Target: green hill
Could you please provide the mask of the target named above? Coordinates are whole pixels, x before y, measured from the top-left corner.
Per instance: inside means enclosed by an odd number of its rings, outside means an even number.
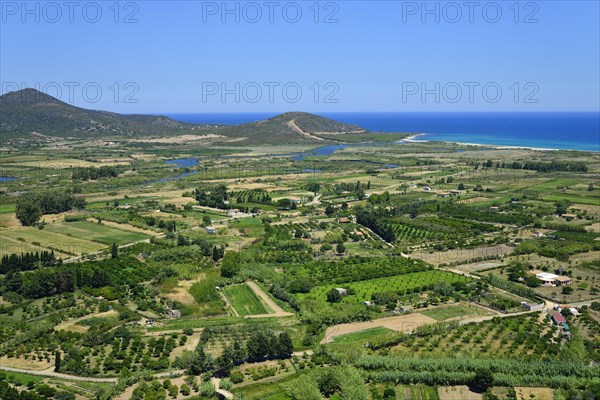
[[[306,142],[317,142],[326,140],[318,136],[325,134],[332,139],[343,141],[343,134],[351,134],[366,133],[367,131],[355,125],[347,124],[343,123],[317,115],[303,112],[288,112],[276,116],[270,119],[233,126],[222,127],[215,133],[232,138],[244,138],[244,143],[257,143],[286,144]]]
[[[85,109],[73,106],[34,89],[27,89],[8,93],[0,96],[0,137],[5,138],[26,138],[36,133],[48,136],[61,137],[87,138],[92,137],[123,136],[170,135],[175,134],[190,133],[200,130],[206,131],[205,127],[192,125],[179,122],[164,116],[142,115],[125,115],[109,112]]]
[[[127,115],[75,107],[34,89],[25,89],[0,96],[0,138],[5,139],[29,138],[41,135],[64,138],[113,138],[153,136],[166,136],[182,134],[204,134],[211,133],[223,136],[222,143],[265,144],[287,144],[330,141],[343,141],[343,135],[359,135],[367,131],[357,126],[343,123],[316,115],[302,112],[288,112],[266,120],[237,125],[202,125],[183,123],[164,116],[146,115]]]

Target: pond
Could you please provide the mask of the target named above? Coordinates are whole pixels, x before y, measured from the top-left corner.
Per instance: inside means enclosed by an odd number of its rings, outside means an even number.
[[[180,159],[166,160],[165,163],[168,164],[173,165],[177,168],[187,168],[195,166],[198,164],[198,160],[195,158],[182,158]],[[151,182],[150,184],[158,183],[162,183],[170,181],[175,180],[188,176],[193,175],[198,173],[200,171],[189,171],[183,173],[176,176],[164,178]]]
[[[0,176],[0,182],[8,182],[16,180],[17,178],[12,177]]]
[[[407,143],[401,140],[396,142],[376,142],[366,143],[344,144],[330,145],[319,147],[318,148],[301,153],[296,154],[291,158],[296,161],[301,161],[307,157],[314,156],[328,156],[334,154],[337,150],[341,150],[350,147],[387,147],[393,145],[401,145]]]
[[[165,163],[174,165],[178,168],[190,167],[194,166],[198,164],[198,160],[195,158],[182,158],[180,159],[166,160]]]

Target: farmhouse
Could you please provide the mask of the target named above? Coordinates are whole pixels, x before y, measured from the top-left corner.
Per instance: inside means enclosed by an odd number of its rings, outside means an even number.
[[[521,305],[525,310],[530,311],[535,311],[542,310],[543,308],[543,304],[536,304],[524,302],[521,302]]]
[[[228,216],[233,216],[241,212],[240,211],[239,209],[229,209],[227,212]]]
[[[562,214],[561,217],[564,218],[569,219],[569,218],[573,219],[577,218],[577,215],[575,214]]]
[[[344,296],[348,294],[347,291],[347,289],[343,288],[335,288],[335,290],[341,295],[339,296]]]
[[[170,309],[168,313],[168,316],[171,318],[180,318],[181,316],[181,312],[178,310],[174,309]]]
[[[571,278],[566,276],[557,276],[556,281],[556,285],[566,285],[571,283]]]
[[[210,235],[214,235],[216,231],[214,227],[212,226],[206,226],[208,227],[204,228],[204,231]]]
[[[302,202],[302,199],[297,197],[292,197],[288,199],[294,204],[298,204]]]
[[[558,313],[554,313],[551,317],[553,321],[556,325],[561,325],[566,324],[566,319],[562,314]]]
[[[430,187],[426,186],[424,186],[422,190],[425,191],[431,191],[432,189]]]
[[[571,283],[571,278],[566,276],[557,275],[552,273],[536,270],[532,270],[531,273],[535,275],[537,279],[541,281],[543,285],[552,286],[557,286],[566,285]]]
[[[338,219],[338,222],[341,223],[350,223],[350,219],[346,217],[342,217]]]

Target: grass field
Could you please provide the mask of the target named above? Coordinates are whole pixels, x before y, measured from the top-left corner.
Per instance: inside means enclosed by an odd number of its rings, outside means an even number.
[[[114,243],[121,244],[143,240],[149,237],[142,233],[127,231],[101,224],[85,221],[54,223],[46,226],[45,230],[69,236],[86,239],[108,245]]]
[[[592,205],[596,206],[600,206],[600,199],[597,195],[587,194],[583,195],[574,193],[558,193],[544,196],[544,200],[553,201],[558,201],[567,200],[576,203]]]
[[[297,378],[297,375],[290,375],[273,382],[267,382],[254,384],[242,387],[233,392],[237,395],[242,394],[247,400],[285,400],[292,399],[285,392],[284,385]]]
[[[250,287],[244,284],[227,287],[223,289],[224,294],[227,296],[233,306],[240,316],[267,314],[270,312]]]
[[[449,307],[445,307],[424,311],[421,313],[436,320],[441,321],[451,318],[463,316],[473,314],[473,309],[469,307],[463,306],[453,306]]]
[[[3,371],[3,372],[7,377],[9,381],[13,383],[17,383],[21,385],[25,385],[31,382],[37,383],[45,379],[44,377],[40,376],[33,375],[13,372]]]
[[[14,213],[16,209],[16,205],[14,204],[2,204],[4,205],[0,205],[0,213]]]
[[[83,239],[78,235],[77,237],[69,236],[55,232],[50,231],[45,229],[41,230],[37,228],[29,227],[21,227],[17,229],[6,229],[0,230],[0,239],[4,242],[4,236],[30,245],[47,249],[54,249],[64,254],[77,255],[86,254],[96,252],[107,247],[103,244]]]
[[[401,399],[414,400],[438,400],[439,398],[438,393],[436,388],[428,386],[422,385],[411,385],[409,386],[400,386],[395,389],[397,394],[397,398]]]
[[[338,284],[322,286],[318,286],[306,295],[299,295],[299,297],[309,296],[318,300],[325,302],[327,292],[334,288],[353,288],[356,294],[343,297],[342,302],[353,303],[371,300],[372,293],[385,292],[400,292],[417,288],[421,288],[439,282],[445,282],[449,283],[470,280],[467,277],[446,271],[436,270],[417,272],[408,274],[374,279],[344,284]]]
[[[375,336],[382,335],[393,332],[393,331],[387,328],[383,327],[374,327],[376,328],[369,329],[362,331],[339,336],[335,336],[334,343],[347,343],[371,339]]]

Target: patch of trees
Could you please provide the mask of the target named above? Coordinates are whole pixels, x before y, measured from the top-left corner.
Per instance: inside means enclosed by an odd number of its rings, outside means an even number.
[[[386,203],[390,201],[390,195],[388,191],[385,191],[381,194],[373,194],[369,197],[368,202],[372,204],[379,204]]]
[[[519,296],[527,298],[533,300],[537,300],[538,295],[534,290],[530,288],[520,284],[502,279],[502,278],[489,274],[485,278],[490,285],[503,289]]]
[[[47,251],[45,250],[40,252],[28,252],[20,254],[16,254],[4,255],[0,263],[0,274],[6,274],[10,272],[14,272],[32,270],[42,267],[56,266],[60,262],[55,258],[54,251]]]
[[[331,367],[314,370],[306,375],[302,375],[287,385],[287,391],[293,400],[319,400],[323,398],[340,399],[365,400],[368,398],[364,378],[357,369],[347,366]],[[384,397],[387,399],[396,398],[394,394],[394,397]]]
[[[75,209],[83,209],[85,206],[85,199],[75,196],[69,191],[45,191],[43,192],[26,194],[18,197],[16,204],[16,218],[25,226],[31,226],[36,225],[43,214],[55,214]]]
[[[199,205],[209,207],[221,209],[227,209],[230,207],[224,202],[228,200],[227,186],[220,184],[215,185],[206,185],[202,187],[198,188],[194,191],[194,195],[199,204]]]
[[[336,184],[329,188],[327,192],[329,194],[333,194],[340,195],[346,192],[351,192],[360,200],[364,199],[365,195],[365,190],[371,189],[371,182],[369,181],[365,184],[359,181],[355,183],[344,182]]]
[[[542,256],[550,258],[555,258],[562,261],[568,261],[570,255],[577,253],[600,250],[600,241],[594,240],[590,243],[583,243],[571,240],[567,240],[563,239],[559,240],[545,239],[541,239],[537,240],[529,240],[521,242],[515,249],[514,253],[518,255],[536,253]]]
[[[405,274],[427,270],[432,268],[422,261],[404,258],[403,257],[385,258],[376,257],[372,258],[362,257],[350,257],[342,260],[326,261],[316,261],[299,266],[293,266],[285,269],[287,273],[297,276],[296,279],[291,281],[290,289],[293,293],[306,292],[306,287],[311,287],[315,283],[323,282],[340,283],[360,281],[377,278]],[[305,290],[293,290],[303,288]],[[308,283],[303,283],[303,281],[308,281]]]
[[[225,346],[220,356],[213,358],[210,354],[205,352],[204,346],[209,339],[207,335],[203,335],[200,342],[193,354],[184,354],[175,361],[175,365],[182,368],[187,369],[189,374],[194,375],[198,375],[204,373],[214,374],[221,377],[229,376],[233,367],[248,361],[253,362],[271,359],[287,359],[291,357],[293,352],[293,344],[291,338],[287,332],[276,333],[269,330],[259,329],[255,329],[245,341],[237,339],[232,343]]]
[[[386,214],[376,210],[364,208],[356,208],[356,222],[370,229],[377,234],[384,240],[389,243],[394,242],[396,237],[392,227],[388,224],[382,221],[382,217]]]
[[[46,268],[22,272],[8,273],[2,283],[2,292],[15,292],[27,298],[40,298],[73,291],[79,288],[98,288],[109,287],[116,288],[124,285],[134,287],[145,280],[150,280],[158,275],[158,268],[152,268],[133,257],[125,257],[121,259],[111,259],[82,263],[64,264],[54,268]]]
[[[262,189],[253,189],[237,192],[232,192],[230,195],[231,198],[235,198],[237,203],[250,203],[267,204],[271,204],[272,200],[271,196],[266,190]]]
[[[566,171],[577,172],[588,172],[588,167],[585,162],[565,161],[557,161],[556,160],[549,162],[541,162],[531,161],[522,163],[516,161],[510,164],[501,163],[502,168],[509,167],[507,168],[517,169],[534,170],[540,172]]]
[[[117,177],[125,169],[121,166],[103,166],[99,167],[77,167],[72,170],[72,178],[75,180],[81,180],[85,181],[90,180],[96,180],[101,178],[110,177]]]

